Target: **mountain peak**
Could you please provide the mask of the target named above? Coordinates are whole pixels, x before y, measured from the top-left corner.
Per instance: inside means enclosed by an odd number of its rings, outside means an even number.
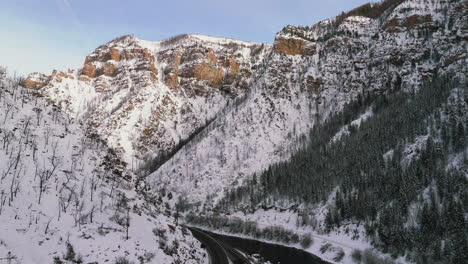
[[[113,134],[107,138],[110,145],[125,157],[126,161],[131,162],[134,157],[140,158],[154,153],[154,148],[159,153],[172,149],[182,139],[186,138],[212,118],[234,98],[248,92],[256,74],[265,57],[271,50],[271,45],[196,34],[182,34],[160,41],[150,41],[127,35],[116,38],[97,48],[86,57],[82,68],[68,73],[58,73],[48,79],[46,84],[39,84],[41,93],[57,102],[68,112],[85,120],[89,128],[101,134]],[[72,100],[79,94],[80,100]],[[182,121],[184,125],[176,125]]]

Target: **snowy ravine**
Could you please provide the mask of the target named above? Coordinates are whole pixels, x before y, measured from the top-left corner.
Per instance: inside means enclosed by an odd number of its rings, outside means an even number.
[[[135,193],[134,177],[120,160],[97,138],[87,137],[79,124],[57,107],[38,95],[35,91],[19,86],[17,80],[7,77],[2,67],[0,69],[0,259],[9,258],[10,263],[52,263],[55,256],[68,263],[81,259],[86,263],[112,263],[121,256],[136,263],[203,263],[206,259],[206,253],[200,247],[200,243],[192,237],[188,231],[176,224],[173,218],[165,214],[161,205],[145,202],[144,195]],[[71,245],[76,255],[72,256],[67,245]]]

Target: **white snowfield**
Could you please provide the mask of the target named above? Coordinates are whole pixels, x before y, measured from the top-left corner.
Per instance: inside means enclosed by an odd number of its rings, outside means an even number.
[[[67,250],[67,242],[72,245],[78,259],[79,255],[85,263],[112,263],[119,257],[124,257],[136,263],[141,259],[145,263],[172,263],[176,261],[197,264],[205,261],[206,256],[199,243],[176,224],[173,218],[162,213],[162,206],[155,206],[143,201],[143,197],[135,192],[133,175],[127,171],[120,161],[99,140],[87,137],[81,127],[72,118],[44,99],[34,95],[33,91],[16,85],[16,81],[2,75],[0,81],[0,262],[31,264],[53,263],[53,257],[63,258]],[[157,236],[152,231],[156,228],[163,236]]]

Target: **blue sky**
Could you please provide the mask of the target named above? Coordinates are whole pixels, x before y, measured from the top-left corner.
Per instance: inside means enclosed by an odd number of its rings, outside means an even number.
[[[287,25],[311,25],[323,19],[333,16],[369,1],[364,0],[220,0],[106,0],[0,0],[0,64],[8,67],[10,73],[25,74],[36,71],[48,73],[53,69],[64,69],[81,67],[86,55],[93,51],[96,47],[120,35],[131,34],[143,39],[152,40],[159,40],[183,33],[195,33],[268,43],[272,43],[275,33]]]

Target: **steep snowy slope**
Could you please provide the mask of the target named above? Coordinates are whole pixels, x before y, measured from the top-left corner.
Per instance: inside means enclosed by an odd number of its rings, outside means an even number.
[[[264,55],[272,48],[267,45],[199,35],[180,35],[164,41],[156,42],[144,41],[131,36],[123,36],[97,48],[93,53],[87,56],[82,69],[65,72],[56,71],[49,77],[39,76],[35,73],[26,80],[26,85],[32,88],[38,88],[40,93],[54,101],[70,114],[86,123],[89,133],[97,133],[130,164],[135,168],[142,159],[172,151],[177,144],[207,124],[232,99],[245,94],[253,81],[255,73],[261,66]]]
[[[34,91],[18,85],[18,81],[5,76],[4,68],[0,69],[0,258],[11,263],[52,263],[54,258],[59,258],[70,263],[79,259],[87,263],[103,263],[108,261],[112,263],[119,257],[124,257],[135,262],[144,263],[202,263],[205,257],[198,242],[185,230],[175,224],[174,219],[166,214],[164,207],[156,202],[152,204],[144,201],[144,195],[134,192],[134,175],[128,172],[125,166],[100,139],[86,136],[80,125]]]
[[[376,95],[399,89],[410,91],[417,88],[422,81],[436,74],[454,70],[462,78],[466,75],[467,51],[466,41],[467,35],[467,1],[409,0],[386,10],[376,18],[353,16],[342,18],[338,25],[338,18],[324,21],[310,28],[287,27],[277,34],[273,51],[268,57],[266,70],[252,88],[246,100],[241,104],[226,110],[206,131],[181,150],[169,161],[146,179],[154,190],[168,189],[187,197],[190,202],[201,202],[210,205],[228,189],[238,185],[244,180],[261,171],[276,161],[288,158],[314,122],[326,119],[331,112],[339,112],[344,104],[360,94],[365,95],[369,93]]]

